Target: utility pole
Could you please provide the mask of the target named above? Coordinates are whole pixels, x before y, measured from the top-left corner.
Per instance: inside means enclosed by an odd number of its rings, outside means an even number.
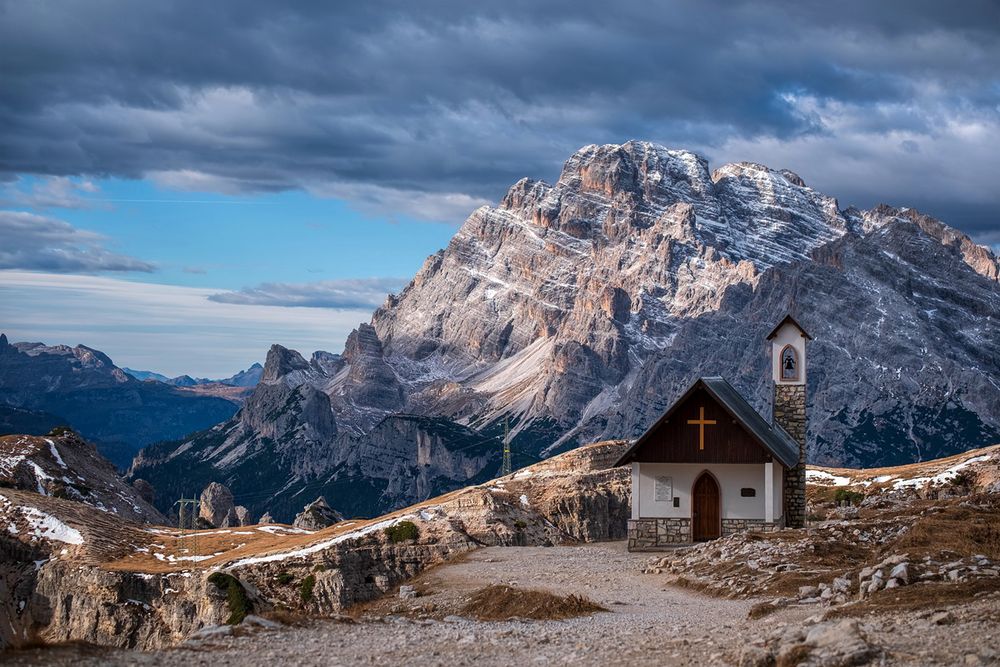
[[[504,432],[502,465],[501,472],[501,476],[505,476],[511,474],[512,470],[511,455],[509,435],[509,417],[505,415]]]
[[[189,553],[193,553],[197,551],[196,518],[200,502],[198,498],[184,498],[183,496],[173,504],[178,506],[178,526],[179,530],[178,541],[179,546],[184,543],[186,537],[191,536],[191,540],[187,547]],[[185,510],[187,507],[190,511],[190,518],[188,526],[185,525]]]

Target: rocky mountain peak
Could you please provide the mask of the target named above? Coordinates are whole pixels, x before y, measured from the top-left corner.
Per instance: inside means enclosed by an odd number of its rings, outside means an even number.
[[[619,145],[585,146],[568,159],[556,184],[521,178],[498,205],[475,210],[445,249],[429,257],[410,284],[349,336],[343,355],[314,355],[310,363],[281,347],[267,361],[282,384],[260,386],[237,421],[193,442],[188,462],[216,469],[235,468],[249,453],[274,462],[275,487],[322,491],[347,512],[362,507],[335,485],[356,471],[380,490],[365,506],[423,497],[426,490],[497,466],[492,438],[509,421],[517,450],[542,458],[587,439],[635,437],[698,375],[724,375],[766,414],[771,391],[762,341],[777,319],[793,309],[801,314],[815,337],[810,358],[810,456],[815,460],[865,465],[900,462],[899,442],[907,442],[906,456],[933,457],[979,445],[1000,431],[1000,391],[988,381],[999,373],[997,259],[958,231],[909,209],[841,210],[836,199],[811,189],[795,173],[750,162],[727,164],[710,173],[707,161],[693,153],[640,141]],[[325,401],[336,416],[337,435],[319,419]],[[479,441],[484,451],[461,449]]]
[[[298,352],[274,343],[268,351],[260,381],[262,383],[272,383],[280,381],[295,371],[304,371],[309,369],[309,363]]]

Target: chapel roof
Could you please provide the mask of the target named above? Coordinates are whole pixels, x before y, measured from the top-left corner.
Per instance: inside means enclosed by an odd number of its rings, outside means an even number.
[[[780,425],[768,423],[724,377],[700,377],[691,386],[620,458],[615,464],[616,467],[631,462],[640,449],[677,408],[682,404],[699,388],[703,388],[763,447],[784,465],[790,468],[798,464],[799,448],[798,444]]]
[[[812,336],[789,314],[781,320],[767,336],[765,340],[771,340],[776,336],[778,332],[786,323],[790,324],[798,329],[802,337],[806,338],[808,340],[812,340]]]

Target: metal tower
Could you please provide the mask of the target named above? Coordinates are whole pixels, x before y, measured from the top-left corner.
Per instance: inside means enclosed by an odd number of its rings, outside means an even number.
[[[505,476],[511,474],[512,470],[511,455],[509,435],[509,418],[505,415],[503,448],[503,454],[501,472],[501,476]]]

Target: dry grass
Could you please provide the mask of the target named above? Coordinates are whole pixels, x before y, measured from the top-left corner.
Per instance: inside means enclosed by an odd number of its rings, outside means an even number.
[[[892,545],[892,551],[908,553],[913,556],[949,554],[959,556],[984,555],[991,559],[1000,559],[1000,498],[986,496],[975,496],[970,498],[971,504],[981,504],[982,509],[955,502],[945,505],[941,511],[918,517],[909,530]]]
[[[862,601],[834,608],[826,613],[831,617],[859,617],[872,614],[933,609],[968,603],[979,597],[1000,594],[1000,580],[993,578],[983,578],[959,583],[939,581],[928,582],[892,589],[880,591]]]
[[[504,585],[491,585],[476,591],[462,610],[462,614],[483,621],[498,621],[516,618],[525,618],[539,620],[560,619],[587,615],[607,609],[584,597],[575,595],[559,596],[546,591],[516,588]]]

